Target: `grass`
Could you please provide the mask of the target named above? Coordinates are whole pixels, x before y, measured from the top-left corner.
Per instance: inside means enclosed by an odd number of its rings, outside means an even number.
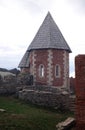
[[[27,104],[24,102],[19,100],[12,97],[0,97],[0,109],[4,109],[7,111],[5,112],[0,112],[0,130],[56,130],[56,127],[55,127],[57,123],[66,119],[67,117],[72,116],[73,116],[73,114],[69,112],[62,112],[50,109],[39,107],[31,104]]]

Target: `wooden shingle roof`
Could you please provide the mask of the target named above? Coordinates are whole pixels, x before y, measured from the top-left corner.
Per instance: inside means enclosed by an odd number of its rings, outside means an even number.
[[[54,49],[59,49],[68,50],[66,51],[71,52],[71,50],[67,43],[58,27],[52,17],[50,13],[48,11],[48,13],[39,29],[33,40],[29,46],[28,49],[28,51],[36,49],[51,49],[49,48]]]
[[[18,67],[21,68],[30,66],[29,65],[29,51],[26,51],[21,61],[22,62],[20,62]]]

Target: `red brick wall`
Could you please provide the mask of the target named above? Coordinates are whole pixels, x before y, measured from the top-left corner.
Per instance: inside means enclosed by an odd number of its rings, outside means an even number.
[[[63,53],[65,53],[61,50],[53,50],[53,67],[54,65],[53,70],[53,80],[54,78],[53,82],[53,86],[63,86],[63,82],[64,72],[64,67],[63,62],[64,64],[63,57]],[[55,77],[55,68],[56,64],[59,64],[60,66],[60,78]]]
[[[69,53],[63,50],[50,49],[46,50],[48,49],[41,50],[43,49],[39,50],[34,50],[30,52],[30,58],[29,56],[30,61],[29,59],[30,63],[30,70],[26,68],[23,68],[23,71],[27,72],[27,71],[31,73],[34,77],[34,82],[35,84],[50,85],[52,86],[63,87],[63,86],[68,87],[65,85],[68,85],[68,83],[67,83],[69,79],[68,72],[69,74]],[[44,65],[44,77],[40,77],[39,74],[39,67],[40,65]],[[60,66],[60,77],[56,77],[55,74],[55,66],[58,65]]]
[[[64,76],[64,51],[62,50],[56,50],[55,49],[51,50],[52,52],[52,57],[53,55],[52,62],[52,66],[54,67],[50,68],[53,70],[51,70],[52,74],[52,80],[53,78],[52,82],[52,86],[56,86],[60,87],[61,86],[62,87],[64,83],[64,79],[65,81]],[[48,55],[48,50],[35,50],[35,57],[36,61],[35,59],[36,73],[36,83],[43,84],[44,85],[48,85],[48,81],[47,83],[48,79],[48,75],[47,77],[48,74],[47,72],[48,62],[48,57],[49,53]],[[42,79],[39,75],[39,65],[42,64],[44,65],[45,69],[44,77]],[[57,77],[55,77],[55,67],[57,64],[60,65],[60,73],[61,73],[59,78]],[[68,59],[68,54],[66,55],[67,57]]]
[[[36,70],[36,82],[43,85],[47,85],[47,61],[48,55],[47,50],[42,50],[44,51],[40,50],[36,50],[35,52],[36,56],[36,62],[35,60]],[[41,64],[44,65],[44,77],[40,77],[39,74],[39,67]]]
[[[85,130],[85,55],[78,55],[75,59],[75,65],[76,79],[75,78],[76,82],[76,86],[75,88],[76,92],[76,113],[77,127],[76,129],[79,130]]]

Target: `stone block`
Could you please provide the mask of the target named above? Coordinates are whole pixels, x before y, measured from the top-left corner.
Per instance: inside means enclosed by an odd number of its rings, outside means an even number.
[[[71,117],[68,118],[64,121],[60,123],[59,122],[56,126],[57,130],[66,130],[72,128],[75,124],[75,119]]]

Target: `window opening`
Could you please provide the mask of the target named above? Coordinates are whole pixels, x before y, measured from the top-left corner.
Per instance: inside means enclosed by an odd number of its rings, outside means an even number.
[[[60,77],[60,66],[58,65],[56,65],[55,70],[55,75],[56,77]]]
[[[40,74],[39,73],[40,77],[44,77],[44,66],[42,65],[40,65],[40,69],[39,70],[40,72],[39,71]]]

